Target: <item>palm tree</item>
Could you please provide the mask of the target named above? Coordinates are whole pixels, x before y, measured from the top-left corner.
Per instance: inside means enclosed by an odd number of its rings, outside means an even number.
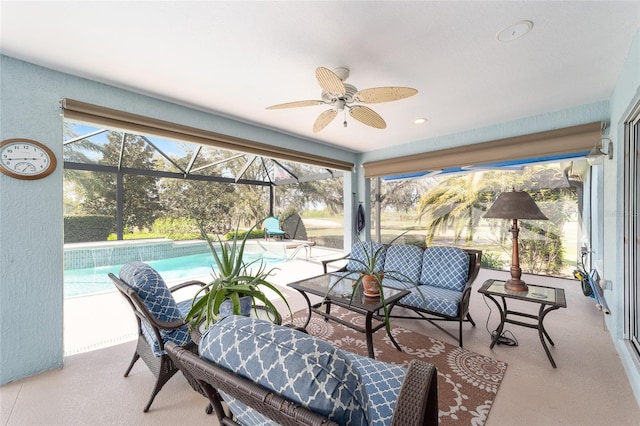
[[[472,241],[477,226],[484,213],[492,203],[497,194],[511,188],[527,188],[536,201],[545,205],[545,213],[551,220],[542,224],[525,222],[521,224],[521,245],[526,248],[521,255],[521,267],[528,272],[537,273],[542,271],[556,273],[562,266],[564,250],[561,239],[563,225],[571,213],[561,201],[566,198],[575,199],[576,195],[569,186],[563,168],[545,165],[526,167],[521,173],[502,171],[479,172],[460,175],[453,175],[439,179],[422,194],[417,206],[417,219],[426,218],[427,235],[426,240],[427,245],[431,245],[435,236],[452,229],[457,243],[466,231],[466,242]],[[500,243],[507,243],[507,226],[489,223]]]
[[[427,234],[426,241],[427,245],[431,245],[434,237],[450,228],[454,229],[456,243],[461,237],[466,229],[466,242],[472,241],[475,229],[481,217],[479,214],[474,214],[474,210],[486,211],[486,203],[490,195],[489,191],[490,185],[489,180],[483,177],[486,173],[479,172],[448,177],[443,179],[423,193],[418,203],[416,221],[425,217],[427,221]]]

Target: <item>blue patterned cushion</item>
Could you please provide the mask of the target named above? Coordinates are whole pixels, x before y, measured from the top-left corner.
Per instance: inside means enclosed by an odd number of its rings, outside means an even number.
[[[416,284],[409,282],[405,280],[398,280],[393,278],[389,278],[385,275],[383,282],[383,286],[398,289],[403,289],[410,290],[416,287]],[[405,297],[402,300],[403,304],[405,301]]]
[[[462,292],[466,284],[468,278],[469,264],[469,255],[463,250],[456,247],[446,247],[437,246],[425,248],[424,252],[420,280],[420,284],[436,287],[454,290]]]
[[[120,279],[132,287],[155,318],[162,321],[170,322],[182,320],[190,308],[191,300],[183,301],[180,306],[176,302],[167,285],[157,271],[150,266],[142,262],[129,262],[122,267],[119,274]],[[171,341],[182,347],[191,340],[189,334],[187,324],[179,329],[159,331],[164,342]],[[142,327],[143,334],[152,348],[155,355],[160,356],[166,352],[161,351],[153,330],[143,322]]]
[[[368,425],[370,421],[367,409],[369,402],[361,376],[343,352],[324,341],[289,328],[275,325],[267,321],[239,316],[229,316],[211,326],[200,340],[199,351],[201,357],[231,370],[238,374],[305,406],[318,414],[326,416],[340,424],[357,425]],[[246,425],[273,424],[267,420],[256,418],[259,414],[233,399],[223,395],[229,407],[241,423]]]
[[[384,278],[384,285],[389,287],[409,290],[411,293],[402,298],[401,303],[407,305],[423,309],[427,311],[434,312],[453,317],[458,317],[459,306],[463,293],[459,291],[424,285],[414,286],[406,282]]]
[[[369,264],[368,258],[369,259],[376,253],[380,250],[382,251],[377,259],[375,266],[375,271],[383,271],[385,265],[386,249],[383,244],[375,242],[359,242],[353,245],[346,268],[349,271],[365,271],[366,267],[362,264]]]
[[[423,249],[412,245],[392,245],[387,248],[385,263],[384,267],[385,271],[385,276],[393,279],[404,280],[408,279],[413,283],[417,284],[419,280],[422,268],[423,253]]]
[[[405,368],[395,364],[391,364],[344,351],[346,355],[359,372],[364,382],[369,401],[368,413],[371,420],[370,425],[381,426],[390,425],[402,385],[406,372]]]

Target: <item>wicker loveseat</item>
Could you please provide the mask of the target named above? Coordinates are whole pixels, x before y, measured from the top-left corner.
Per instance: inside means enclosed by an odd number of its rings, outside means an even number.
[[[169,343],[165,346],[169,354],[187,377],[195,379],[208,397],[221,424],[270,425],[437,425],[438,419],[436,370],[434,365],[415,360],[407,368],[364,357],[341,350],[326,342],[290,327],[280,326],[262,320],[239,316],[229,316],[215,323],[203,335],[199,345],[200,356]],[[227,410],[221,403],[221,397],[226,402]]]
[[[385,273],[383,281],[384,286],[409,290],[411,293],[403,298],[395,306],[406,308],[412,311],[405,315],[399,314],[397,308],[393,312],[392,318],[413,318],[427,320],[447,334],[458,341],[460,348],[463,344],[462,328],[464,321],[476,326],[469,313],[469,305],[472,285],[478,274],[481,264],[482,251],[478,250],[444,246],[435,246],[424,249],[411,245],[391,245],[385,246],[379,243],[358,242],[352,248],[351,253],[339,259],[327,260],[323,261],[324,272],[328,273],[327,264],[349,257],[349,262],[337,271],[352,274],[358,274],[362,265],[356,259],[365,260],[366,253],[382,248],[383,252],[379,257],[376,269]],[[459,324],[457,337],[433,321],[455,321]]]

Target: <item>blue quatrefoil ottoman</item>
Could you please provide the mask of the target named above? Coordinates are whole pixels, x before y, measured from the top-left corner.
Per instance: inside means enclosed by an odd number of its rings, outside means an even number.
[[[390,425],[395,406],[406,371],[403,367],[367,358],[341,350],[322,340],[287,327],[279,326],[266,321],[240,316],[229,316],[211,326],[200,341],[199,352],[201,357],[222,366],[320,414],[329,418],[341,425]],[[250,408],[223,394],[224,399],[241,424],[254,426],[276,424]]]

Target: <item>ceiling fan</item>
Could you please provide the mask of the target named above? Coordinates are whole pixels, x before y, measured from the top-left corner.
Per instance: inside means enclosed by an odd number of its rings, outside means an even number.
[[[266,108],[270,110],[320,105],[330,105],[329,109],[321,113],[316,120],[313,127],[314,134],[320,131],[335,119],[339,111],[348,112],[355,119],[369,126],[380,129],[386,128],[386,124],[383,118],[370,108],[359,103],[369,104],[393,101],[403,99],[414,95],[418,92],[415,88],[403,87],[377,87],[359,90],[355,86],[343,82],[349,77],[349,68],[343,67],[337,68],[332,71],[324,67],[317,67],[316,72],[316,78],[322,90],[321,95],[321,100],[307,100],[284,103],[270,106]],[[347,127],[346,118],[343,124]]]

